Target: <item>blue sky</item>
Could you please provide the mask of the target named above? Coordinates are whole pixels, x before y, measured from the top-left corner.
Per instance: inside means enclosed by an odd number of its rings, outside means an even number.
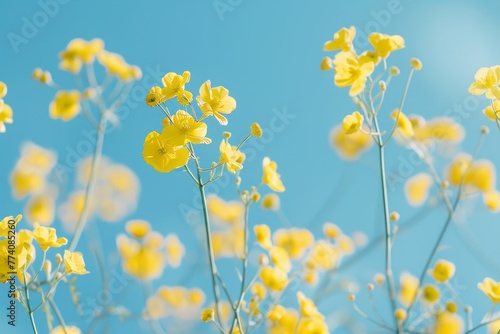
[[[227,129],[237,138],[243,138],[254,120],[270,131],[268,136],[246,148],[255,150],[255,158],[248,161],[242,173],[244,186],[260,183],[262,158],[267,155],[277,162],[287,190],[281,197],[283,210],[294,226],[310,226],[317,235],[324,221],[334,221],[346,232],[363,231],[373,238],[383,232],[377,156],[374,148],[356,162],[345,162],[332,150],[328,140],[329,130],[355,109],[346,90],[333,86],[333,74],[319,71],[319,63],[325,55],[321,46],[341,27],[353,25],[358,28],[359,44],[375,28],[383,33],[403,35],[407,46],[390,57],[389,63],[400,67],[403,74],[394,81],[394,90],[386,101],[387,115],[382,120],[382,128],[390,126],[389,112],[398,104],[410,57],[420,57],[425,68],[414,76],[406,106],[406,113],[417,113],[429,118],[446,115],[454,118],[465,127],[468,135],[460,148],[471,153],[479,137],[479,127],[487,122],[481,111],[486,104],[484,100],[470,97],[467,90],[477,68],[497,65],[500,45],[496,42],[500,26],[497,16],[500,4],[494,1],[444,1],[420,2],[408,0],[344,1],[262,1],[234,0],[181,2],[153,0],[148,2],[84,1],[24,1],[4,0],[0,5],[0,80],[8,84],[9,92],[5,100],[14,109],[14,121],[0,137],[0,213],[6,216],[22,212],[25,203],[15,201],[11,195],[8,177],[19,155],[20,145],[27,140],[56,151],[63,162],[85,137],[84,132],[91,126],[81,117],[67,123],[48,118],[48,105],[53,98],[53,91],[31,80],[31,71],[38,66],[50,71],[59,84],[72,87],[70,75],[58,70],[58,54],[72,38],[103,38],[108,50],[122,54],[127,61],[142,68],[145,77],[158,79],[166,72],[191,71],[190,91],[197,92],[199,85],[209,78],[214,85],[224,85],[237,100],[238,108],[230,115]],[[144,79],[136,84],[121,126],[105,138],[104,153],[114,161],[125,164],[134,170],[141,180],[141,196],[137,211],[129,217],[147,219],[161,233],[177,233],[188,247],[188,263],[181,269],[170,272],[153,284],[179,284],[202,248],[195,243],[193,227],[185,223],[182,207],[191,206],[196,188],[184,173],[158,174],[141,159],[142,143],[148,132],[159,129],[161,114],[141,103],[148,85]],[[479,320],[488,307],[486,299],[475,286],[486,275],[498,274],[498,267],[487,266],[469,254],[455,225],[446,237],[442,256],[457,261],[458,285],[465,287],[460,294],[475,308],[474,317]],[[441,207],[431,213],[423,222],[396,240],[394,260],[395,271],[408,270],[417,275],[445,217],[445,210]],[[479,199],[470,203],[475,214],[466,222],[484,253],[498,254],[498,217],[485,212]],[[352,268],[348,276],[358,278],[362,286],[384,265],[381,248]],[[409,151],[394,144],[388,148],[387,169],[397,171],[410,157]],[[498,144],[500,137],[499,131],[491,131],[479,155],[499,165]],[[402,183],[389,190],[391,207],[410,217],[419,210],[409,208],[402,197]],[[112,262],[115,249],[114,236],[123,230],[123,223],[109,226],[99,221]],[[281,226],[276,218],[257,209],[250,214],[255,223],[269,223],[274,229]],[[83,277],[77,281],[82,294],[95,295],[99,289],[91,277]],[[208,270],[193,278],[187,284],[208,289]],[[233,200],[236,195],[233,186],[217,186],[219,196]],[[223,130],[210,121],[208,136],[219,142]],[[67,321],[86,327],[67,302]],[[348,307],[340,294],[336,300],[340,308]],[[139,287],[131,287],[128,296],[141,294]],[[206,151],[207,161],[217,152],[213,148]],[[68,177],[70,186],[75,174],[70,170]],[[23,333],[23,323],[13,333]],[[415,173],[425,168],[421,165],[414,168]],[[334,311],[322,304],[322,311]],[[68,294],[60,289],[61,300]],[[89,259],[89,268],[96,265]]]

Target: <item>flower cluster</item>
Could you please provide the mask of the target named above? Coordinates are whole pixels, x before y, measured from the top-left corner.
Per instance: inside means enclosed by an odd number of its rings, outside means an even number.
[[[0,133],[4,133],[6,130],[5,123],[13,123],[13,113],[12,109],[9,105],[5,103],[3,99],[7,94],[7,86],[4,82],[0,81]]]

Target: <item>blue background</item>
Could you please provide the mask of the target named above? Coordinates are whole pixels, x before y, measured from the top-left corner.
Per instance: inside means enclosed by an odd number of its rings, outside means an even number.
[[[467,135],[460,148],[471,153],[479,137],[479,127],[489,121],[481,112],[487,101],[469,96],[467,89],[477,68],[499,64],[500,45],[498,41],[500,4],[495,1],[324,1],[233,1],[229,11],[218,13],[212,1],[183,3],[171,1],[124,2],[112,1],[68,1],[16,50],[8,39],[9,32],[21,35],[25,17],[31,23],[45,2],[5,0],[0,3],[0,79],[10,87],[5,100],[14,109],[14,124],[7,125],[7,133],[0,135],[0,216],[15,215],[22,212],[25,203],[13,200],[8,178],[19,156],[20,145],[28,140],[57,152],[61,162],[85,138],[82,131],[91,127],[82,116],[66,123],[48,118],[48,107],[54,92],[33,81],[30,74],[37,66],[50,71],[61,86],[72,87],[71,77],[57,69],[59,53],[72,38],[103,38],[107,50],[122,54],[127,61],[142,68],[144,75],[159,67],[159,73],[191,71],[191,81],[187,88],[196,94],[201,83],[208,79],[215,85],[225,85],[239,105],[229,117],[229,129],[235,138],[244,138],[252,121],[269,129],[277,111],[292,114],[287,125],[261,140],[257,157],[246,163],[242,174],[245,187],[260,183],[262,157],[269,156],[277,162],[287,190],[281,197],[283,211],[294,226],[310,227],[317,236],[324,221],[334,221],[347,233],[363,230],[371,239],[383,232],[377,153],[374,147],[357,162],[344,162],[329,145],[329,132],[346,114],[355,110],[346,90],[334,87],[332,73],[319,71],[319,63],[324,56],[323,45],[341,27],[355,25],[359,35],[367,36],[374,28],[384,33],[402,35],[406,41],[406,48],[391,55],[388,63],[400,66],[402,74],[393,81],[382,119],[382,128],[391,126],[389,112],[398,105],[402,87],[409,69],[408,58],[417,56],[425,67],[413,77],[405,113],[418,113],[427,118],[449,115],[466,127]],[[161,113],[142,104],[145,82],[139,81],[134,89],[139,101],[122,120],[122,126],[105,138],[104,154],[132,168],[141,179],[141,195],[137,210],[130,218],[146,219],[161,233],[177,233],[187,247],[187,257],[181,269],[166,268],[164,277],[153,284],[200,286],[209,294],[208,265],[194,277],[190,270],[204,254],[194,235],[195,227],[186,223],[181,208],[192,204],[196,188],[184,173],[158,174],[141,158],[143,140],[148,132],[160,129]],[[473,306],[476,323],[489,308],[489,300],[475,287],[486,275],[500,280],[498,236],[500,229],[498,216],[485,211],[479,198],[462,205],[474,212],[451,228],[445,239],[446,247],[437,255],[457,263],[455,286],[465,302]],[[418,275],[446,216],[445,208],[440,206],[426,215],[418,225],[397,237],[394,250],[394,270],[397,277],[403,269]],[[379,247],[345,273],[349,278],[356,278],[362,287],[383,267],[383,248]],[[115,235],[123,231],[124,222],[112,226],[98,222],[111,266],[122,276],[116,257]],[[95,260],[88,258],[88,266],[95,275],[80,277],[76,283],[83,299],[100,292]],[[389,189],[390,207],[402,213],[402,222],[422,210],[409,208],[404,199],[401,183]],[[89,326],[76,315],[65,286],[60,286],[57,300],[67,322],[85,329]],[[404,148],[392,143],[388,148],[387,169],[393,172],[404,170],[411,154]],[[492,128],[478,157],[491,159],[498,166],[500,162],[498,146],[500,135],[496,128]],[[139,285],[126,283],[125,305],[136,311],[141,310],[142,292]],[[326,314],[345,310],[352,313],[343,292],[319,307]],[[282,226],[277,218],[256,208],[251,214],[252,223],[269,223],[274,230]],[[26,315],[19,308],[17,329],[6,328],[5,320],[0,321],[0,332],[29,333]],[[228,281],[234,280],[234,261],[223,260],[221,266]],[[218,144],[222,129],[210,120],[208,136]],[[233,185],[218,187],[218,195],[233,200],[236,195]],[[480,247],[473,256],[462,235],[470,235]],[[375,297],[381,311],[387,313],[386,296],[380,291]],[[131,320],[126,327],[113,320],[111,332],[135,328]],[[207,164],[217,153],[217,144],[206,152]],[[67,176],[66,191],[71,187],[75,174],[70,170]],[[369,312],[364,293],[359,296],[360,304]],[[44,318],[40,312],[37,321],[44,334]],[[424,169],[422,165],[409,167],[412,174]],[[452,110],[461,106],[466,110],[462,115]],[[80,245],[80,251],[87,252],[85,238]],[[386,11],[395,3],[398,13]],[[0,301],[8,302],[3,289]],[[296,306],[291,295],[289,305]]]

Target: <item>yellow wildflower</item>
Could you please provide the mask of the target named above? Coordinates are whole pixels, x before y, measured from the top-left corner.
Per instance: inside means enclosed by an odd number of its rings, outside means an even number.
[[[261,224],[262,225],[258,225],[254,226],[254,231],[256,238],[257,241],[263,248],[268,249],[272,246],[271,237],[271,233],[270,229],[267,225]]]
[[[88,64],[94,61],[95,56],[103,50],[104,44],[102,40],[98,39],[94,39],[88,42],[82,39],[78,38],[72,40],[68,45],[64,51],[59,55],[61,59],[60,68],[77,74],[80,70],[82,65],[82,62]]]
[[[425,301],[432,304],[437,302],[438,301],[440,297],[440,293],[439,289],[435,286],[431,284],[429,284],[424,287],[422,291],[423,297]]]
[[[53,197],[45,194],[41,194],[30,199],[25,209],[25,214],[28,222],[32,224],[37,223],[41,225],[49,225],[53,222],[55,213],[55,201]]]
[[[80,102],[80,93],[77,91],[59,91],[56,95],[54,100],[50,103],[49,110],[50,117],[54,119],[60,118],[64,121],[68,121],[72,119],[79,114],[81,109]]]
[[[463,320],[457,315],[446,311],[440,313],[436,315],[436,321],[434,331],[433,333],[438,334],[459,334],[463,332]]]
[[[489,190],[491,191],[486,191],[483,195],[483,200],[486,207],[488,209],[493,212],[497,212],[500,211],[500,192],[495,190]]]
[[[228,171],[234,174],[237,171],[243,168],[242,164],[245,158],[244,153],[239,150],[236,146],[231,146],[228,141],[223,139],[219,147],[220,153],[220,157],[219,162],[225,164]]]
[[[278,268],[288,273],[291,269],[291,264],[290,259],[287,252],[283,248],[276,246],[274,246],[269,249],[269,254],[271,262]]]
[[[406,181],[404,189],[405,191],[405,196],[409,204],[413,206],[419,206],[425,203],[428,197],[430,188],[433,184],[433,179],[429,174],[425,173],[420,173],[413,176]]]
[[[173,234],[166,235],[165,241],[166,261],[171,267],[175,268],[179,267],[183,258],[185,254],[185,248],[179,239],[177,235]]]
[[[366,59],[359,59],[355,54],[348,52],[341,52],[336,55],[333,61],[335,74],[335,84],[339,87],[346,87],[351,86],[349,93],[350,96],[355,96],[361,93],[364,89],[368,76],[370,76],[374,70],[374,63]]]
[[[257,282],[253,284],[251,288],[251,293],[256,296],[259,300],[264,300],[267,294],[267,290],[266,289],[260,282]]]
[[[417,58],[411,58],[410,60],[410,64],[413,69],[419,71],[422,69],[422,62]]]
[[[15,198],[20,199],[30,194],[38,193],[43,188],[45,184],[45,180],[43,176],[39,173],[32,171],[25,170],[21,169],[15,169],[11,175],[10,181],[13,194]]]
[[[170,145],[177,146],[185,145],[189,142],[196,144],[211,144],[211,139],[205,137],[207,130],[207,126],[204,122],[195,121],[191,115],[185,111],[179,110],[173,115],[171,124],[169,119],[165,118],[163,122],[164,128],[161,135],[164,135]]]
[[[67,326],[63,327],[61,326],[57,326],[49,333],[52,334],[81,334],[81,332],[79,328],[75,326]]]
[[[500,118],[500,100],[495,100],[492,105],[489,106],[484,109],[483,112],[490,120],[495,121],[499,120]]]
[[[263,160],[263,175],[262,182],[267,185],[273,190],[277,192],[282,192],[286,190],[280,178],[280,174],[277,173],[277,163],[271,160],[266,156]]]
[[[243,220],[244,210],[244,206],[242,202],[238,201],[225,201],[213,193],[207,196],[207,206],[209,213],[215,220],[219,222],[223,222],[232,225],[241,223]]]
[[[359,131],[349,135],[345,133],[341,126],[336,126],[332,131],[330,135],[330,141],[333,147],[341,158],[348,160],[354,160],[358,158],[360,154],[369,149],[373,145],[373,141],[372,136]]]
[[[269,334],[294,334],[297,326],[298,316],[295,311],[286,309],[280,305],[276,305],[270,308],[266,316],[271,322],[269,329]]]
[[[138,67],[129,65],[123,58],[121,55],[103,50],[98,56],[98,61],[104,66],[106,70],[108,75],[115,76],[120,80],[125,81],[135,80],[139,79],[143,75]]]
[[[18,162],[16,168],[19,167],[22,169],[31,170],[35,170],[39,172],[44,175],[48,174],[56,164],[57,156],[55,152],[48,150],[33,143],[29,142],[23,144],[21,150],[21,157]]]
[[[141,280],[153,279],[159,277],[163,272],[165,261],[165,256],[161,250],[161,236],[156,237],[154,233],[150,232],[144,239],[144,244],[139,244],[136,240],[130,239],[125,235],[122,234],[117,237],[117,241],[118,251],[122,257],[122,262],[123,270],[129,274]]]
[[[178,101],[181,105],[188,105],[192,101],[193,97],[192,93],[186,90],[184,85],[190,81],[190,71],[185,71],[181,76],[173,72],[169,72],[162,78],[162,82],[164,86],[162,89],[162,94],[164,99],[167,100],[176,97]]]
[[[169,172],[187,164],[190,154],[188,149],[184,147],[176,147],[169,145],[167,138],[162,134],[154,131],[149,133],[144,142],[143,157],[145,161],[159,172]]]
[[[205,309],[204,311],[203,309],[201,316],[201,320],[204,322],[212,321],[214,319],[215,313],[214,309]]]
[[[315,318],[301,318],[298,324],[296,333],[299,334],[306,334],[310,333],[321,334],[329,334],[329,331],[327,326],[325,322],[322,320]]]
[[[441,259],[436,262],[435,267],[430,270],[430,275],[438,282],[443,283],[447,281],[452,278],[455,272],[455,265],[451,262]]]
[[[275,231],[273,237],[275,245],[280,247],[286,250],[291,259],[296,259],[301,257],[307,249],[312,245],[314,241],[314,237],[310,231],[306,229],[301,229],[293,228],[291,229],[282,229]]]
[[[14,218],[13,216],[7,216],[3,218],[0,222],[0,237],[7,237],[8,235],[8,231],[11,230],[10,226],[16,227],[18,222],[24,217],[22,215],[18,215]]]
[[[82,253],[80,252],[71,252],[67,250],[65,250],[64,254],[65,272],[68,274],[73,274],[82,275],[90,273],[85,269],[85,264]]]
[[[356,29],[353,25],[349,28],[343,28],[338,31],[334,34],[333,40],[327,41],[324,45],[324,50],[327,51],[341,50],[345,52],[350,51],[353,47],[353,43],[356,33]]]
[[[323,227],[323,231],[326,237],[329,238],[333,239],[341,235],[342,232],[340,228],[335,224],[328,222],[326,223],[325,223]]]
[[[496,304],[500,302],[500,282],[496,282],[491,278],[487,277],[480,283],[478,283],[478,288],[485,293],[485,295],[489,297],[490,298],[492,302]]]
[[[149,222],[148,222],[144,220],[132,220],[128,222],[127,222],[125,226],[127,233],[138,239],[142,239],[143,238],[150,232],[151,228]]]
[[[251,132],[252,136],[257,137],[255,138],[260,138],[262,136],[263,132],[262,128],[261,127],[258,123],[255,122],[251,124]]]
[[[390,36],[388,35],[375,32],[369,35],[368,39],[374,48],[377,54],[382,58],[387,58],[390,54],[393,51],[404,48],[405,41],[401,36],[397,35]]]
[[[500,66],[497,65],[489,68],[483,67],[478,70],[475,75],[475,82],[469,86],[469,92],[473,95],[480,95],[485,94],[488,99],[499,98],[500,96],[500,88],[498,87],[500,83]]]
[[[230,114],[236,107],[236,100],[229,96],[229,91],[222,86],[211,88],[211,83],[209,79],[200,87],[199,94],[196,99],[199,106],[205,117],[206,116],[214,116],[220,124],[227,125],[227,119],[221,114]]]
[[[400,277],[400,281],[399,298],[400,302],[405,306],[409,306],[413,301],[416,296],[419,283],[419,279],[406,272],[403,272]]]
[[[324,57],[321,62],[320,65],[320,69],[324,71],[332,69],[333,67],[332,59],[329,57]]]
[[[333,269],[337,264],[340,258],[340,252],[338,247],[332,245],[325,240],[321,240],[316,242],[312,250],[312,254],[310,260],[314,266],[318,266],[324,270]]]
[[[356,111],[351,114],[344,117],[342,124],[342,126],[346,134],[351,134],[359,131],[362,127],[364,119],[363,115],[362,115],[357,111]]]
[[[400,322],[405,321],[407,317],[407,313],[406,310],[399,308],[395,310],[394,315],[397,321]]]
[[[414,136],[414,132],[412,124],[405,114],[403,114],[398,108],[391,113],[391,117],[396,121],[396,127],[404,137],[410,137]]]
[[[41,249],[45,251],[52,246],[57,248],[67,244],[67,239],[63,237],[58,238],[55,230],[57,229],[43,226],[38,226],[33,230],[32,235],[34,239],[38,242]]]
[[[152,87],[146,97],[146,104],[149,106],[153,107],[166,100],[165,96],[163,96],[161,87],[156,86]]]
[[[261,269],[260,273],[260,277],[263,284],[269,289],[275,291],[280,291],[284,289],[288,282],[288,278],[286,272],[280,269],[269,266],[266,266]]]
[[[262,199],[261,204],[263,208],[267,210],[272,210],[274,211],[279,210],[280,206],[280,201],[279,196],[273,193],[272,193],[265,195]]]

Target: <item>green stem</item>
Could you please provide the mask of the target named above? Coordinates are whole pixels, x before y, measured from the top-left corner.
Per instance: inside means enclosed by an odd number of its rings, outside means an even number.
[[[102,153],[107,118],[104,114],[101,118],[97,132],[97,138],[94,153],[92,158],[92,162],[90,174],[89,181],[86,188],[82,212],[79,217],[75,230],[74,234],[68,248],[69,251],[74,251],[80,239],[87,222],[89,214],[90,208],[90,198],[92,194],[97,180],[98,168],[100,161]]]

